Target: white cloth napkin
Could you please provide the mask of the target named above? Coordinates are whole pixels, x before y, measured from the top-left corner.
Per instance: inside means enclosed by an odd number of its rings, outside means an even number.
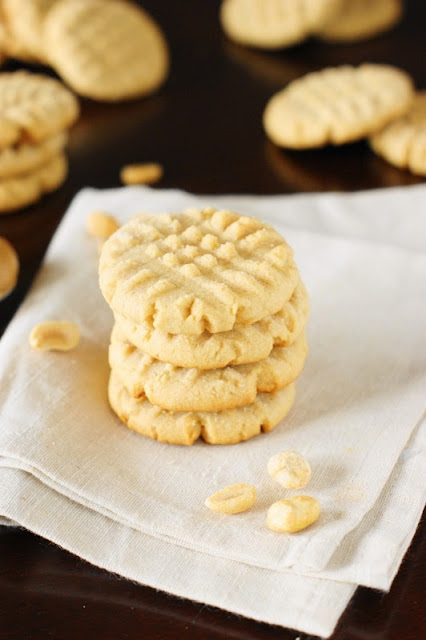
[[[425,186],[346,195],[198,197],[180,192],[133,188],[105,191],[85,190],[76,197],[54,238],[36,282],[0,343],[0,514],[100,566],[153,587],[265,621],[324,636],[330,635],[357,584],[388,590],[414,532],[424,505],[426,438],[425,405],[426,373],[424,344],[426,321],[426,227],[424,218]],[[296,403],[288,418],[275,431],[236,446],[214,447],[199,443],[190,448],[163,445],[138,436],[124,427],[109,410],[106,398],[108,341],[113,317],[98,289],[96,243],[84,233],[85,216],[95,208],[109,211],[123,221],[138,211],[175,211],[210,204],[256,215],[274,224],[290,242],[311,297],[312,308],[308,331],[310,354],[300,381]],[[273,453],[293,448],[306,454],[313,468],[313,479],[306,492],[319,498],[323,514],[314,526],[294,536],[277,535],[264,526],[267,506],[287,494],[266,474],[266,462]],[[44,319],[72,319],[81,327],[83,339],[76,350],[69,353],[34,353],[27,344],[31,326]],[[259,499],[251,512],[231,517],[208,512],[203,499],[225,485],[244,481],[256,485]]]

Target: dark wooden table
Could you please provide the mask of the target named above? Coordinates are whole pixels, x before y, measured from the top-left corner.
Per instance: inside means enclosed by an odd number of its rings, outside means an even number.
[[[158,95],[136,102],[113,105],[82,102],[82,116],[72,132],[70,147],[70,175],[62,189],[20,213],[0,217],[0,235],[7,237],[17,248],[22,263],[19,285],[13,294],[0,304],[0,332],[3,331],[28,289],[52,235],[73,196],[82,186],[119,187],[119,167],[131,161],[159,161],[165,165],[165,176],[159,187],[177,187],[200,193],[278,193],[333,190],[353,190],[419,183],[417,178],[391,167],[370,152],[365,141],[342,148],[290,153],[276,149],[266,140],[261,127],[261,114],[267,99],[287,82],[307,72],[329,65],[370,61],[397,65],[411,73],[418,88],[426,87],[425,50],[426,1],[407,0],[405,19],[396,30],[367,42],[351,45],[327,45],[313,40],[280,53],[264,53],[235,46],[222,35],[217,18],[219,2],[212,0],[145,0],[143,4],[163,26],[173,54],[170,79]],[[182,600],[130,582],[93,567],[28,532],[0,528],[0,640],[75,640],[83,637],[97,640],[193,638],[202,640],[272,638],[292,639],[306,635],[254,622],[209,607]],[[360,588],[343,616],[334,635],[334,640],[365,638],[381,640],[419,640],[426,637],[425,595],[426,524],[420,527],[389,595]],[[7,70],[21,65],[8,62]]]

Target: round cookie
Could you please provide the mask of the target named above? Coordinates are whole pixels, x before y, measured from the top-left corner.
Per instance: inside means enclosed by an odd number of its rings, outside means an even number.
[[[8,35],[6,49],[8,54],[13,57],[26,61],[47,63],[43,48],[43,25],[45,17],[57,0],[1,0],[1,8]]]
[[[22,71],[0,74],[0,149],[24,141],[31,141],[37,143],[62,131],[73,124],[79,113],[79,107],[76,98],[58,81],[49,77]]]
[[[38,144],[25,143],[21,143],[16,146],[8,147],[0,151],[0,180],[12,177],[18,177],[33,170],[38,168],[64,149],[68,139],[68,135],[63,132],[46,139]]]
[[[132,396],[138,398],[145,396],[151,403],[171,411],[197,411],[216,412],[248,405],[254,401],[258,393],[273,393],[293,382],[301,374],[307,354],[306,336],[302,334],[292,346],[285,348],[274,348],[268,358],[251,364],[231,366],[219,369],[207,370],[180,368],[154,359],[136,348],[125,339],[116,325],[112,332],[109,353],[110,366]]]
[[[45,193],[53,191],[61,185],[66,177],[68,167],[66,157],[62,154],[57,154],[45,164],[30,173],[20,176],[3,180],[0,180],[0,213],[8,213],[27,206],[34,203]]]
[[[323,39],[332,42],[353,42],[370,38],[390,29],[400,20],[403,9],[401,0],[343,0],[340,8],[317,33]]]
[[[411,108],[407,113],[391,123],[370,138],[370,145],[375,152],[392,164],[400,168],[409,170],[414,174],[426,176],[426,91],[417,94]]]
[[[293,261],[293,252],[278,232],[256,218],[244,216],[225,210],[206,209],[202,210],[191,209],[179,214],[140,215],[133,218],[110,237],[103,246],[99,265],[100,285],[103,295],[113,310],[136,323],[146,323],[155,329],[170,333],[200,335],[206,330],[212,333],[228,331],[238,325],[248,325],[277,312],[290,297],[298,281],[298,273]]]
[[[221,6],[220,15],[222,26],[226,34],[233,40],[241,44],[267,49],[281,48],[295,44],[303,40],[327,21],[339,8],[342,0],[224,0]]]
[[[168,73],[169,63],[167,44],[160,28],[148,14],[136,5],[118,0],[59,0],[46,17],[44,30],[46,53],[52,65],[63,79],[79,94],[98,100],[111,101],[123,100],[152,93],[163,83]]]
[[[259,394],[254,402],[247,406],[220,412],[175,412],[165,411],[144,399],[136,399],[131,396],[113,372],[111,372],[108,391],[110,405],[119,418],[131,429],[147,437],[169,444],[192,445],[200,436],[209,444],[233,444],[250,439],[262,432],[269,432],[288,414],[294,402],[295,394],[295,384],[288,385],[274,394]]]
[[[266,107],[263,117],[264,128],[269,138],[279,146],[299,149],[317,147],[329,144],[338,145],[360,139],[377,131],[389,122],[405,113],[409,108],[414,96],[413,84],[410,77],[402,71],[391,66],[364,64],[359,67],[343,66],[335,68],[329,68],[309,74],[292,82],[284,89],[271,98]]]
[[[199,336],[183,335],[176,335],[153,329],[146,323],[139,325],[128,320],[118,313],[114,313],[116,323],[129,342],[154,358],[180,367],[204,369],[216,369],[231,365],[246,364],[267,358],[274,346],[285,347],[294,343],[306,325],[309,309],[309,303],[306,287],[299,281],[290,299],[279,312],[256,323],[243,327],[239,326],[227,332],[212,334],[206,331]]]

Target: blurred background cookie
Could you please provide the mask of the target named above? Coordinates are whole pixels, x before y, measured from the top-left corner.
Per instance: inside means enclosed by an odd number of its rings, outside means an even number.
[[[31,172],[2,180],[0,180],[0,213],[9,213],[34,203],[44,194],[55,190],[62,184],[66,177],[68,169],[68,164],[64,154],[60,153],[55,156],[45,164]]]
[[[136,5],[120,0],[58,0],[47,14],[44,24],[44,34],[46,55],[50,63],[67,84],[79,94],[101,101],[117,101],[145,95],[154,92],[164,81],[168,73],[169,65],[169,57],[166,41],[160,28],[148,14]]]
[[[426,176],[426,90],[417,94],[409,111],[370,138],[370,146],[376,153],[395,166],[408,170],[415,174]]]
[[[287,47],[302,41],[328,21],[340,8],[341,0],[224,0],[221,7],[220,16],[222,27],[229,38],[241,44],[260,48],[271,49]]]
[[[403,8],[401,0],[343,0],[339,8],[317,33],[323,39],[332,42],[354,42],[371,38],[394,27],[401,19]]]
[[[411,78],[401,70],[385,65],[364,64],[358,67],[344,66],[326,69],[308,74],[293,82],[270,99],[264,112],[263,121],[266,133],[273,142],[280,146],[298,149],[318,147],[328,144],[342,144],[360,139],[373,133],[407,111],[414,97],[414,91]]]
[[[67,130],[76,120],[79,114],[79,105],[74,95],[57,80],[44,76],[23,71],[0,74],[0,213],[8,213],[24,207],[35,202],[45,193],[52,191],[60,186],[66,178],[68,165],[64,152],[68,139]]]
[[[46,65],[47,61],[44,53],[43,38],[43,23],[48,11],[53,7],[57,0],[2,0],[1,7],[1,11],[3,19],[3,27],[7,33],[6,44],[6,51],[9,56],[25,61],[45,63]]]

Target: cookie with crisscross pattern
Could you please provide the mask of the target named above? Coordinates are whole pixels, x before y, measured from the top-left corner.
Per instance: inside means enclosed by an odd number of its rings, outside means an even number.
[[[168,72],[169,60],[167,45],[163,34],[156,22],[145,11],[133,4],[120,0],[59,0],[46,17],[44,28],[46,54],[52,65],[63,79],[79,94],[98,100],[117,101],[144,95],[155,91],[164,81]]]
[[[263,118],[264,127],[269,138],[280,146],[294,148],[319,147],[328,144],[341,144],[353,141],[372,134],[408,110],[414,97],[414,91],[411,79],[406,73],[393,67],[384,65],[364,64],[359,67],[343,66],[311,73],[290,83],[286,88],[272,97],[266,107]]]
[[[228,331],[239,325],[248,325],[278,311],[292,295],[299,278],[291,249],[285,241],[273,228],[254,217],[243,216],[227,210],[203,209],[191,209],[179,214],[140,215],[133,218],[110,237],[103,246],[99,265],[100,285],[104,296],[113,310],[136,323],[146,323],[152,328],[166,332],[199,335],[206,331],[213,333]]]

